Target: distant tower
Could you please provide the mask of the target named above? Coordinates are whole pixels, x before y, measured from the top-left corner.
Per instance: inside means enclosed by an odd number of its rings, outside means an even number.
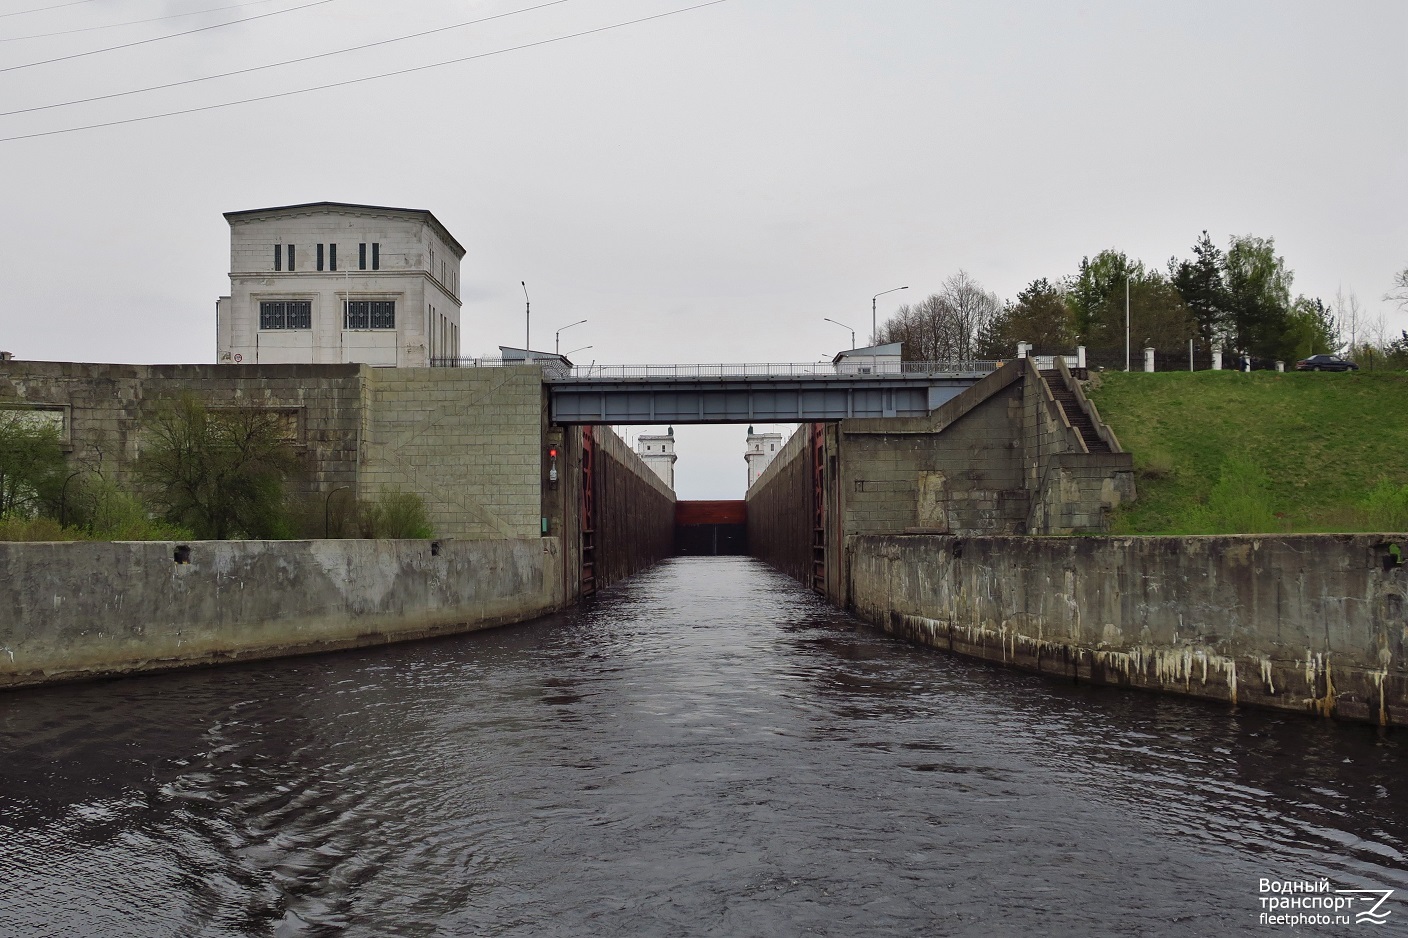
[[[641,435],[637,438],[636,452],[649,467],[673,490],[674,486],[674,464],[677,458],[674,451],[675,442],[672,427],[668,427],[666,435]]]
[[[762,474],[776,455],[782,444],[782,435],[778,433],[756,433],[751,425],[748,429],[747,448],[744,456],[748,470],[748,488],[752,486]]]

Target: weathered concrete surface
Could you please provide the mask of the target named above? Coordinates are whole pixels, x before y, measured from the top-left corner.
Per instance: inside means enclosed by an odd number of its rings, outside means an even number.
[[[798,427],[747,492],[746,501],[749,524],[747,535],[749,553],[801,582],[810,583],[813,573],[813,516],[814,484],[808,446],[811,425],[803,424]]]
[[[347,648],[477,629],[525,620],[554,610],[562,604],[562,559],[559,539],[536,537],[494,541],[375,541],[367,540],[190,542],[189,563],[175,563],[176,543],[0,543],[0,687]]]
[[[1028,537],[859,536],[848,539],[851,603],[857,614],[899,636],[973,657],[1076,679],[1387,724],[1408,724],[1408,568],[1401,563],[1408,535],[1288,535],[1282,536],[1032,538]]]

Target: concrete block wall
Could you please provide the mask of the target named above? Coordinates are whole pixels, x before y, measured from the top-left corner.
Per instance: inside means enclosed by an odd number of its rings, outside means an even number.
[[[546,428],[541,370],[533,365],[494,368],[367,369],[365,373],[365,426],[362,446],[361,495],[368,500],[389,492],[412,492],[424,498],[437,536],[477,540],[539,536],[543,534]]]
[[[810,582],[813,569],[813,482],[808,447],[812,425],[801,424],[746,493],[749,553],[801,582]]]
[[[212,406],[231,405],[256,406],[288,413],[304,458],[305,474],[295,481],[295,488],[309,494],[356,482],[359,438],[362,420],[362,365],[315,366],[305,365],[235,366],[209,365],[137,365],[18,361],[0,362],[0,406],[55,407],[65,414],[70,465],[125,483],[131,482],[132,468],[139,453],[141,428],[161,403],[189,392]]]
[[[897,635],[953,652],[1061,677],[1388,724],[1408,724],[1408,566],[1400,562],[1408,534],[1190,537],[1076,538],[857,536],[848,541],[849,591],[857,614]]]
[[[839,485],[842,502],[842,527],[845,534],[916,532],[945,533],[953,532],[1024,533],[1027,524],[1028,500],[1022,481],[1020,456],[1022,441],[1022,394],[1020,385],[1010,383],[950,422],[925,418],[897,421],[842,421],[839,427],[841,459]]]

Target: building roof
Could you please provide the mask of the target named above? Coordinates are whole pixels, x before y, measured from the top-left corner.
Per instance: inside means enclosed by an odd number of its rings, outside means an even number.
[[[873,358],[878,357],[900,357],[902,353],[902,343],[897,342],[880,345],[841,351],[833,359],[833,363],[840,363],[844,358],[855,357]]]
[[[284,213],[305,212],[318,209],[333,210],[345,209],[347,210],[392,213],[419,217],[427,221],[456,252],[458,258],[463,258],[465,250],[443,224],[429,210],[337,202],[323,201],[227,212],[223,213],[226,220],[232,224],[235,220],[250,216]]]

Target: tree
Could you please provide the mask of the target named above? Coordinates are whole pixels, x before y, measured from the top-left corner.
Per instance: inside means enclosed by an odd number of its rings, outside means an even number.
[[[1170,284],[1156,271],[1148,271],[1131,280],[1128,286],[1128,309],[1129,337],[1135,351],[1147,347],[1168,351],[1182,349],[1197,333],[1197,325],[1178,290]],[[1126,299],[1125,290],[1118,290],[1107,297],[1095,311],[1091,325],[1092,332],[1100,336],[1116,336],[1119,342],[1096,346],[1106,348],[1125,345]]]
[[[1291,304],[1290,291],[1293,275],[1285,266],[1284,258],[1275,255],[1274,239],[1248,235],[1232,238],[1226,257],[1226,282],[1230,307],[1228,337],[1235,350],[1244,350],[1255,356],[1284,359],[1283,339],[1288,329],[1288,316]]]
[[[1145,273],[1142,263],[1132,261],[1123,253],[1112,248],[1101,251],[1093,258],[1082,258],[1079,271],[1068,283],[1065,295],[1072,312],[1075,332],[1087,346],[1095,348],[1112,348],[1123,345],[1123,316],[1121,315],[1117,332],[1100,315],[1116,292],[1122,302],[1127,278],[1143,279]]]
[[[1018,342],[1030,342],[1037,353],[1044,354],[1064,353],[1075,345],[1073,315],[1061,289],[1043,277],[1031,282],[1018,296],[1016,302],[1008,304],[980,335],[977,345],[977,355],[982,358],[999,359],[1013,356]]]
[[[58,425],[43,419],[43,412],[15,409],[0,410],[0,518],[32,518],[52,510],[61,496],[66,466]]]
[[[1002,304],[995,294],[985,291],[979,283],[963,270],[945,280],[940,290],[916,304],[903,306],[879,328],[878,343],[904,342],[903,357],[905,361],[965,361],[975,357],[979,337],[1002,311]]]
[[[1316,354],[1334,352],[1340,345],[1339,326],[1332,310],[1322,301],[1301,296],[1292,305],[1287,318],[1287,330],[1283,336],[1282,349],[1287,361],[1303,359]]]
[[[152,503],[161,509],[167,521],[188,528],[201,538],[221,539],[239,536],[258,538],[279,537],[286,529],[283,500],[285,481],[298,469],[299,457],[288,439],[283,414],[251,406],[211,409],[191,394],[161,404],[152,415],[137,465],[137,474]]]
[[[1408,266],[1394,275],[1394,287],[1383,297],[1387,301],[1393,302],[1402,310],[1408,311]]]
[[[1194,258],[1190,260],[1170,259],[1168,266],[1170,283],[1177,289],[1197,324],[1200,337],[1208,344],[1226,343],[1230,329],[1231,301],[1226,282],[1226,258],[1222,251],[1213,244],[1205,229],[1193,248]]]

